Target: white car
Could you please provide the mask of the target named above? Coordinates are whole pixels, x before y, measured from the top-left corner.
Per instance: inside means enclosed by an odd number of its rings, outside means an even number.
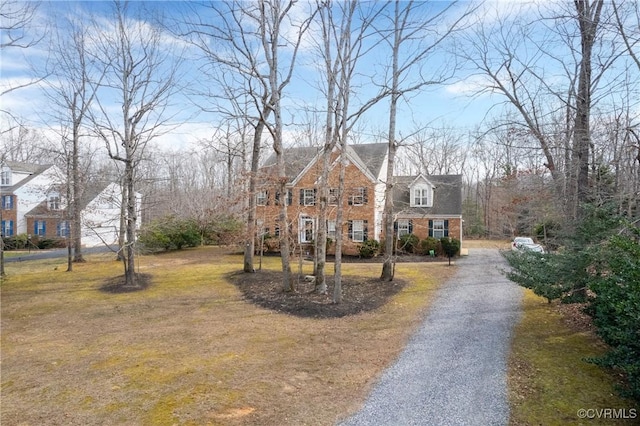
[[[515,237],[511,245],[511,251],[517,251],[521,252],[528,251],[540,253],[544,253],[544,249],[541,245],[534,243],[533,239],[529,237]]]

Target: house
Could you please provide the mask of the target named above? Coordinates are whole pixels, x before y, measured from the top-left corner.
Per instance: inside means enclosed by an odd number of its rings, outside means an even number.
[[[6,162],[2,167],[2,179],[0,189],[2,200],[2,234],[6,237],[24,234],[50,239],[64,239],[70,235],[70,225],[67,215],[66,191],[64,184],[64,174],[56,165],[35,165],[13,162]],[[120,227],[120,209],[122,194],[120,185],[112,182],[93,181],[88,184],[84,191],[80,202],[81,210],[81,233],[83,245],[89,247],[117,243]],[[140,196],[138,195],[138,207],[140,204]]]
[[[338,160],[339,152],[336,148],[331,154],[330,163],[327,231],[330,239],[335,240],[336,232],[343,232],[343,253],[357,255],[360,244],[369,239],[384,240],[383,216],[388,155],[387,143],[349,145],[345,154],[345,193],[343,197],[344,221],[342,228],[336,224],[336,215],[340,165]],[[315,147],[285,149],[287,195],[281,196],[274,182],[276,159],[274,154],[266,160],[260,172],[261,185],[255,193],[257,209],[256,216],[258,235],[280,236],[281,225],[278,221],[279,205],[283,198],[288,206],[288,217],[291,234],[299,247],[310,249],[314,242],[317,226],[317,206],[318,182],[323,162],[322,153]],[[419,238],[449,236],[462,239],[462,176],[394,176],[394,218],[397,230],[396,239],[406,233],[415,233]]]

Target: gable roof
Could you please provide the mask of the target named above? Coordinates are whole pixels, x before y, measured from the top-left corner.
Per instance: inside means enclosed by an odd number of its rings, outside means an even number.
[[[0,193],[5,194],[10,194],[53,166],[52,164],[39,165],[37,164],[26,163],[11,161],[6,161],[0,166],[6,166],[13,172],[20,173],[29,175],[18,182],[10,186],[0,186]]]
[[[409,187],[419,176],[396,176],[393,191],[394,211],[414,215],[462,215],[462,175],[425,175],[424,178],[434,185],[434,198],[432,207],[410,207],[411,196]]]
[[[285,167],[285,171],[289,182],[293,182],[310,166],[319,159],[322,152],[322,148],[314,147],[296,147],[284,149]],[[387,143],[370,144],[348,145],[348,153],[353,156],[353,161],[363,167],[375,177],[379,176],[380,171],[386,157],[387,147]],[[277,158],[274,152],[267,158],[262,167],[263,169],[275,166]]]
[[[80,209],[82,210],[86,208],[88,204],[100,195],[112,182],[106,181],[91,181],[83,192],[80,203]],[[48,200],[45,199],[24,215],[30,217],[63,217],[65,211],[64,209],[58,210],[50,210],[48,207]]]

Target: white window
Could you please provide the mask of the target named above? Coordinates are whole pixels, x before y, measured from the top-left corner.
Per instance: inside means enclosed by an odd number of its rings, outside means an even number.
[[[11,181],[11,171],[8,167],[4,166],[0,172],[0,185],[5,186],[9,186],[12,184]]]
[[[267,205],[268,195],[268,194],[266,190],[261,190],[263,191],[258,191],[256,194],[256,204],[259,206],[263,206]]]
[[[2,196],[2,209],[5,210],[12,210],[13,208],[13,196],[11,195],[4,195],[6,196]]]
[[[433,237],[439,239],[445,237],[445,221],[443,220],[433,220]]]
[[[402,220],[398,220],[397,225],[397,235],[398,239],[404,235],[407,235],[411,233],[410,225],[410,221],[406,219]]]
[[[338,189],[336,188],[331,188],[329,189],[328,200],[328,204],[331,205],[338,205]]]
[[[55,193],[50,193],[48,199],[48,206],[50,210],[59,210],[60,208],[60,198],[59,194],[54,192]]]
[[[313,189],[302,189],[303,193],[302,196],[303,200],[302,204],[306,206],[314,206],[315,204],[315,190]]]
[[[68,237],[70,233],[69,223],[66,221],[62,221],[58,223],[57,230],[57,236],[62,237]]]
[[[353,220],[352,223],[352,240],[355,242],[363,242],[364,240],[364,221],[362,220]]]
[[[42,220],[38,220],[34,222],[34,233],[35,235],[44,236],[46,233],[46,222]]]
[[[309,243],[313,242],[314,238],[314,219],[306,216],[300,217],[299,240],[300,243]]]
[[[352,194],[349,200],[349,205],[359,206],[365,204],[366,194],[366,188],[362,187],[359,187],[354,189]]]
[[[327,237],[332,239],[335,240],[336,236],[336,221],[334,220],[331,220],[327,221]]]
[[[421,188],[414,188],[413,193],[413,206],[430,207],[429,196],[430,189],[423,187]]]

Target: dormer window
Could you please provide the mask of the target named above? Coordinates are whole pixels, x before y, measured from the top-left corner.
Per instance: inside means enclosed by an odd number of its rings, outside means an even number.
[[[57,192],[53,192],[49,194],[48,201],[48,206],[49,210],[60,210],[60,196]]]
[[[12,181],[11,177],[12,177],[11,171],[8,166],[3,166],[1,171],[0,172],[0,185],[3,186],[10,186],[12,185]]]
[[[433,207],[433,194],[434,186],[424,177],[420,175],[409,185],[410,197],[410,207]]]

